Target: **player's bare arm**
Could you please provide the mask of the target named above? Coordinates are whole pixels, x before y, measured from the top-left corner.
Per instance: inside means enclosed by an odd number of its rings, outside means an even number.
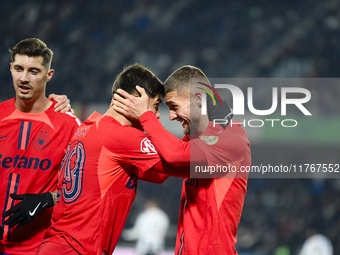
[[[53,93],[51,94],[50,94],[48,98],[50,99],[54,99],[57,103],[55,106],[55,112],[56,112],[67,113],[65,112],[72,111],[70,112],[74,113],[74,111],[71,107],[70,101],[67,97],[66,95],[57,95]]]
[[[114,96],[113,105],[114,110],[115,110],[120,113],[129,118],[139,120],[140,116],[144,114],[147,111],[151,111],[152,109],[149,103],[149,98],[144,89],[145,88],[142,88],[137,85],[136,88],[141,95],[140,97],[134,96],[121,89],[118,89],[116,94],[115,92]]]
[[[55,192],[50,192],[52,196],[53,201],[53,205],[56,205],[57,201],[58,193],[58,191],[53,191]]]

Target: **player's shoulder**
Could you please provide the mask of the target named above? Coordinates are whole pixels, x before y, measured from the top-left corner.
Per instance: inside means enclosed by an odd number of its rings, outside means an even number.
[[[56,103],[55,101],[51,101],[53,102],[51,106],[45,111],[46,115],[50,118],[52,122],[55,122],[52,124],[61,125],[66,125],[79,126],[82,124],[78,117],[73,113],[69,111],[65,113],[55,112],[54,110],[54,106]]]
[[[134,127],[127,125],[123,125],[118,121],[114,118],[106,115],[100,120],[99,127],[100,132],[109,134],[109,135],[113,136],[117,136],[117,138],[127,139],[125,138],[127,137],[132,137],[141,136],[139,135],[145,136],[145,134],[140,130]]]
[[[126,148],[134,147],[136,143],[140,143],[147,136],[142,131],[134,127],[127,125],[123,125],[111,116],[104,116],[100,121],[98,125],[98,131],[102,141],[106,146],[110,147],[115,146],[121,148],[121,149]]]
[[[76,123],[79,127],[82,123],[78,117],[73,113],[69,111],[63,114],[66,119],[66,121],[73,123],[76,122]]]
[[[223,132],[220,133],[220,136],[221,140],[227,142],[237,144],[240,146],[243,145],[247,147],[249,143],[249,142],[246,130],[242,127],[242,123],[235,121],[230,123],[229,124],[229,125],[225,128]]]
[[[225,132],[222,133],[225,135],[238,135],[247,137],[247,134],[245,130],[242,126],[242,123],[238,121],[231,121],[227,127],[225,128]]]
[[[12,99],[9,99],[0,103],[0,109],[1,107],[0,115],[0,119],[2,119],[11,113],[15,110],[15,98],[10,98]]]
[[[13,98],[0,102],[1,107],[2,106],[7,107],[11,105],[14,107],[15,99],[16,98]]]
[[[221,125],[210,122],[208,126],[204,132],[200,135],[201,139],[203,137],[217,137],[221,139],[230,139],[230,137],[240,137],[247,138],[247,134],[245,130],[242,127],[240,122],[234,122],[236,121],[229,123],[230,124],[226,127],[224,129]]]
[[[75,127],[79,127],[82,123],[78,117],[74,114],[70,112],[63,113],[57,112],[58,113],[53,113],[47,114],[54,126],[64,126]]]
[[[250,144],[246,132],[239,123],[233,123],[229,124],[226,128],[224,128],[217,124],[215,126],[210,123],[207,129],[200,135],[198,140],[200,140],[211,147],[218,149],[220,148],[224,150],[227,148],[246,150],[250,147]],[[201,144],[201,142],[198,143]]]

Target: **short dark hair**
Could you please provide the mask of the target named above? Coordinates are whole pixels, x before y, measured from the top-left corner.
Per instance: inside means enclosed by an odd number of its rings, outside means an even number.
[[[35,38],[28,38],[21,41],[10,50],[12,62],[14,62],[16,54],[22,55],[26,55],[30,57],[37,57],[41,56],[43,59],[43,64],[47,70],[48,69],[49,69],[51,65],[53,54],[52,50],[50,50],[44,42],[39,39]]]
[[[145,89],[147,95],[152,98],[156,97],[158,95],[163,99],[165,94],[163,85],[161,81],[153,74],[151,70],[141,65],[136,63],[127,67],[125,67],[123,71],[119,73],[113,85],[112,90],[112,94],[116,93],[117,89],[121,88],[130,94],[139,94],[135,87],[137,85]]]
[[[171,92],[177,90],[175,91],[181,92],[185,90],[190,88],[191,81],[192,82],[197,81],[203,79],[207,82],[205,83],[210,83],[208,79],[201,69],[190,65],[186,65],[181,67],[176,70],[168,77],[164,83],[165,91],[165,93]]]

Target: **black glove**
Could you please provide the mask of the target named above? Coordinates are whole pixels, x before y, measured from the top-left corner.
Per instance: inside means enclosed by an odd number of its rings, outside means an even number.
[[[17,228],[19,228],[31,221],[35,217],[47,208],[54,206],[52,194],[48,192],[47,193],[37,194],[24,194],[18,195],[14,194],[10,194],[11,198],[15,200],[23,200],[13,207],[6,211],[3,215],[3,217],[11,216],[4,223],[11,228],[17,225]],[[13,214],[12,216],[9,215]]]
[[[0,239],[2,239],[4,231],[3,227],[1,225],[0,227]]]
[[[222,105],[221,104],[216,95],[213,93],[214,99],[215,97],[216,104],[214,107],[212,97],[208,96],[207,97],[207,109],[209,121],[214,121],[215,119],[215,124],[220,124],[223,128],[227,127],[233,117],[232,109],[230,107],[227,102],[227,100],[221,97]]]

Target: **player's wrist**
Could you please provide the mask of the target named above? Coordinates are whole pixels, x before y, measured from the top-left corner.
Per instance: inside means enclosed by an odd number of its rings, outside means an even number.
[[[57,200],[55,199],[54,198],[54,193],[52,192],[49,192],[41,194],[44,195],[44,196],[46,200],[47,205],[44,207],[45,209],[51,207],[55,205],[55,202],[53,202]],[[58,194],[55,194],[55,198],[56,196]]]
[[[149,111],[153,112],[149,104],[148,103],[144,109],[140,109],[139,115],[138,118],[139,120],[141,116],[147,112],[151,112]]]
[[[56,205],[58,198],[58,192],[56,191],[54,192],[48,192],[51,194],[52,198],[53,206]]]
[[[155,116],[154,112],[150,110],[149,110],[145,112],[140,116],[139,120],[141,123],[148,120],[148,119],[152,118],[152,114],[153,115]]]

